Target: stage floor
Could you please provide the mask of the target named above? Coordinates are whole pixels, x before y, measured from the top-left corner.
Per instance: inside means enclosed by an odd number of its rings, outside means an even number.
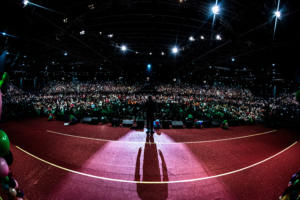
[[[275,199],[283,192],[292,174],[300,168],[300,145],[296,141],[294,133],[284,129],[272,130],[259,125],[232,127],[228,130],[223,130],[219,128],[201,129],[162,129],[151,137],[146,136],[145,130],[132,130],[128,128],[115,128],[108,125],[95,125],[79,124],[72,126],[64,126],[62,122],[57,121],[49,122],[45,119],[34,119],[17,122],[9,122],[0,124],[0,128],[4,130],[10,138],[14,161],[12,168],[13,173],[29,200],[72,199],[113,199],[144,199],[154,200],[177,199],[206,199],[213,200],[230,199],[243,200],[254,199],[258,200]]]

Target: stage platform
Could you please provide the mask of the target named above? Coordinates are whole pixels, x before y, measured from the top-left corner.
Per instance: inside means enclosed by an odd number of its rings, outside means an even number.
[[[12,170],[21,187],[29,200],[48,200],[61,199],[72,200],[76,199],[93,200],[97,199],[122,200],[126,199],[161,200],[171,199],[186,200],[200,199],[219,200],[243,200],[254,199],[258,200],[277,199],[286,187],[291,175],[300,168],[300,145],[296,141],[295,133],[285,129],[273,130],[259,125],[231,127],[228,131],[220,128],[188,129],[161,129],[151,137],[146,136],[145,130],[134,130],[123,127],[112,127],[108,124],[102,125],[77,124],[73,126],[64,126],[63,122],[55,121],[49,122],[45,119],[32,119],[16,122],[9,122],[0,124],[0,128],[4,130],[10,138],[14,160]]]

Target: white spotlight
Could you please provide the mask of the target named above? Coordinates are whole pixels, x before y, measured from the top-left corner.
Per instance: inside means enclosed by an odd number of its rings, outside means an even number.
[[[63,21],[64,23],[68,23],[68,18],[64,18]]]
[[[274,14],[276,18],[280,18],[281,16],[281,12],[277,10],[277,11],[274,12]]]
[[[28,0],[24,0],[23,2],[24,6],[27,6],[29,2]]]
[[[123,46],[122,44],[121,49],[124,53],[127,49],[128,48],[124,45]]]
[[[109,34],[108,37],[109,38],[113,38],[113,34]]]
[[[216,36],[216,40],[222,40],[222,38],[219,34],[217,35]]]
[[[152,52],[149,52],[149,55],[152,55]]]
[[[172,52],[173,54],[177,54],[179,50],[178,49],[176,46],[172,48]]]
[[[204,40],[206,38],[202,35],[200,36],[201,40]]]
[[[139,54],[139,52],[137,51],[134,53]]]
[[[85,30],[81,30],[83,31],[80,31],[80,35],[85,35]]]
[[[189,41],[193,42],[194,40],[195,42],[195,38],[192,36],[190,36],[189,39]]]
[[[220,10],[220,8],[217,4],[213,6],[212,9],[211,9],[214,15],[219,14]]]
[[[64,52],[64,56],[68,56],[68,52]]]
[[[4,32],[0,33],[4,36],[8,35]]]
[[[161,55],[164,56],[166,54],[163,52],[161,52]]]
[[[235,62],[235,58],[233,56],[231,60],[233,62]]]

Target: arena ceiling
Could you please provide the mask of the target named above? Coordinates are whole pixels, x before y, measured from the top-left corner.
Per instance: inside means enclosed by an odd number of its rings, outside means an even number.
[[[216,2],[212,0],[110,0],[95,1],[91,0],[33,0],[25,6],[23,1],[13,0],[7,0],[1,3],[1,15],[0,32],[9,34],[14,37],[0,36],[1,48],[10,52],[12,69],[29,71],[33,73],[44,71],[69,71],[112,72],[120,75],[145,73],[148,62],[152,64],[154,73],[158,76],[173,77],[181,76],[186,77],[202,73],[211,66],[225,67],[235,71],[240,69],[259,70],[263,68],[271,68],[274,63],[283,77],[293,77],[298,67],[294,64],[298,59],[296,54],[299,44],[299,8],[295,0],[282,0],[279,5],[282,15],[278,21],[275,36],[274,31],[275,18],[273,14],[277,7],[278,1],[272,0],[250,0],[246,1],[234,0],[223,0],[218,2],[220,13],[214,17],[210,9]],[[175,56],[171,51],[174,46],[178,47],[179,53]],[[121,45],[126,45],[127,51],[123,53],[120,49]],[[222,40],[215,39],[219,33]],[[191,35],[196,41],[189,41]]]

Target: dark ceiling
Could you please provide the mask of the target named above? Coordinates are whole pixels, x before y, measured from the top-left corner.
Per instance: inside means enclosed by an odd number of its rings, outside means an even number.
[[[275,38],[273,34],[275,20],[273,13],[277,6],[277,1],[271,0],[226,0],[218,1],[222,11],[216,17],[213,26],[213,16],[210,11],[211,6],[216,2],[212,0],[167,0],[163,1],[153,0],[104,0],[100,1],[92,0],[33,0],[25,8],[22,1],[12,0],[5,0],[1,5],[1,16],[0,31],[8,33],[17,37],[0,37],[0,49],[7,49],[10,53],[13,70],[27,70],[35,73],[47,70],[76,71],[87,71],[94,72],[103,71],[117,73],[118,75],[139,74],[145,71],[147,63],[151,63],[157,76],[176,77],[202,73],[210,66],[220,66],[236,70],[242,68],[257,70],[271,67],[272,63],[276,63],[278,70],[284,78],[293,77],[299,65],[295,63],[298,59],[299,33],[299,8],[295,0],[281,0],[280,7],[283,16],[278,22]],[[181,49],[177,56],[172,55],[170,49],[176,45]],[[125,43],[130,50],[123,54],[118,47]],[[222,36],[221,42],[215,39],[216,33]],[[195,38],[194,42],[189,41],[190,36]],[[79,35],[82,30],[86,31],[84,35]],[[230,61],[233,56],[236,62]],[[113,34],[112,39],[107,36]],[[166,55],[161,55],[162,50]],[[205,39],[201,40],[202,35]],[[68,55],[64,56],[65,51]]]

